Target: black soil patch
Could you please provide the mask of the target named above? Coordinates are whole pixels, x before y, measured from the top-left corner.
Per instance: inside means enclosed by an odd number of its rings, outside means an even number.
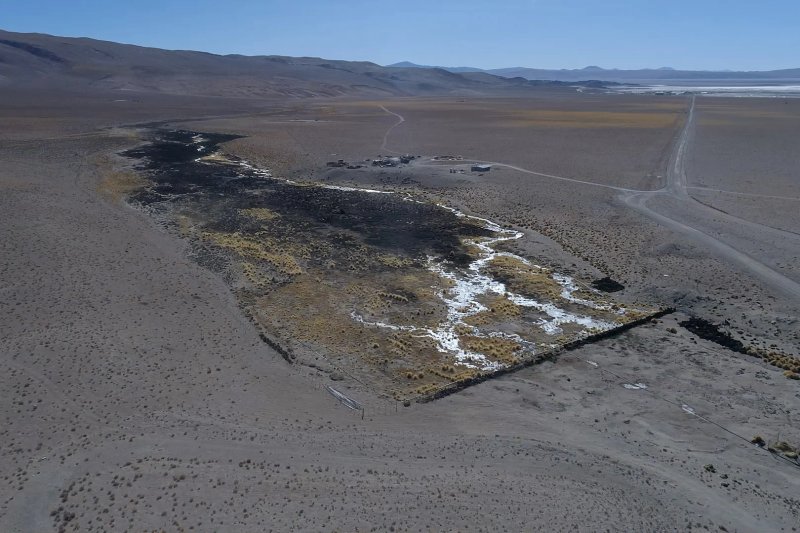
[[[739,353],[747,353],[743,343],[735,339],[728,333],[720,330],[719,326],[701,318],[695,317],[691,317],[690,319],[680,322],[679,325],[701,338],[715,343],[719,345]]]
[[[131,198],[133,202],[155,209],[172,210],[199,215],[203,222],[202,230],[250,235],[263,231],[262,227],[239,213],[242,209],[265,208],[278,214],[282,222],[271,237],[296,242],[323,240],[343,249],[364,247],[378,248],[421,261],[430,256],[462,266],[471,261],[462,243],[462,238],[493,235],[492,231],[467,223],[448,210],[432,204],[413,201],[399,195],[335,189],[297,184],[266,176],[234,157],[228,157],[228,162],[202,158],[216,153],[222,143],[238,138],[238,136],[181,131],[154,131],[150,144],[122,153],[140,161],[139,168],[147,172],[152,184]],[[332,257],[318,257],[319,260],[328,260]]]
[[[608,293],[617,292],[623,290],[625,286],[609,277],[603,277],[605,278],[598,279],[591,282],[591,285],[596,289]]]

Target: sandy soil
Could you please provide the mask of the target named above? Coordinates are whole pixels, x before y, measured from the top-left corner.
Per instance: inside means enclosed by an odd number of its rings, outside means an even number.
[[[307,177],[327,161],[342,158],[355,161],[381,154],[383,134],[397,119],[389,113],[400,113],[407,121],[392,131],[389,150],[403,153],[432,155],[449,154],[490,161],[501,161],[567,176],[576,176],[611,185],[651,188],[661,183],[674,135],[682,123],[686,108],[685,100],[680,98],[622,98],[618,95],[590,95],[576,100],[573,93],[553,92],[538,98],[428,99],[403,99],[367,101],[335,101],[307,104],[291,110],[286,116],[244,121],[221,120],[207,123],[205,127],[217,130],[233,129],[247,132],[249,139],[238,141],[231,147],[238,152],[260,158],[282,172],[291,172]],[[288,152],[296,155],[291,165],[283,164]],[[274,151],[282,156],[272,157]]]
[[[700,99],[695,137],[689,159],[691,195],[724,212],[762,224],[789,231],[796,231],[800,224],[800,169],[797,156],[800,146],[797,130],[800,119],[800,103],[795,99],[749,99],[742,103],[737,99]]]
[[[796,99],[769,98],[747,99],[743,102],[738,98],[700,98],[698,102],[697,132],[691,157],[692,185],[725,190],[730,192],[798,197],[798,174],[796,154],[800,146],[797,134],[797,128],[800,121],[800,102]]]
[[[640,530],[791,531],[800,521],[798,469],[782,459],[744,441],[759,433],[769,442],[800,444],[797,383],[759,360],[698,339],[678,325],[681,313],[606,341],[565,354],[559,360],[476,386],[437,402],[406,407],[380,400],[364,385],[347,379],[334,382],[316,367],[291,366],[261,341],[223,280],[196,265],[178,236],[116,200],[121,194],[103,185],[121,162],[112,155],[137,141],[96,127],[183,116],[219,114],[210,105],[150,103],[146,112],[117,115],[116,109],[98,104],[88,121],[77,100],[62,108],[59,122],[36,122],[30,131],[2,120],[0,187],[0,350],[7,370],[0,374],[0,476],[0,529],[7,531],[193,530],[197,531],[376,530]],[[500,170],[479,180],[469,176],[452,183],[446,170],[421,169],[403,186],[390,171],[360,177],[365,182],[388,181],[527,229],[532,241],[519,246],[577,271],[612,274],[629,286],[619,297],[672,303],[765,341],[797,348],[797,302],[772,292],[683,237],[623,207],[612,190]],[[337,154],[374,156],[393,117],[359,107],[352,121],[321,132],[308,125],[271,126],[264,136],[238,145],[268,162],[279,131],[292,132],[284,146],[302,169]],[[647,144],[646,173],[662,172],[675,128],[666,124]],[[267,124],[259,117],[192,123],[192,127],[252,133]],[[343,408],[323,387],[329,383],[366,406],[363,414]],[[26,117],[26,106],[3,97],[2,116]],[[429,135],[461,128],[429,123]],[[628,186],[639,168],[618,171]],[[527,152],[508,138],[506,154]],[[572,162],[545,170],[571,174]],[[494,162],[503,157],[484,148]]]

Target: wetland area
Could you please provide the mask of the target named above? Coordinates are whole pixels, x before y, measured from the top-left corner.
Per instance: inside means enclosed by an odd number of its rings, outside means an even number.
[[[505,243],[524,238],[523,233],[443,205],[420,200],[406,193],[280,179],[240,158],[224,153],[224,144],[237,136],[177,130],[147,132],[148,144],[123,153],[135,161],[147,183],[129,199],[190,241],[195,259],[227,279],[248,315],[256,322],[269,344],[277,346],[289,361],[309,361],[320,354],[339,371],[373,385],[377,391],[399,400],[434,394],[446,386],[542,358],[565,344],[620,327],[656,310],[614,303],[598,290],[502,248]],[[601,287],[617,287],[601,280]]]

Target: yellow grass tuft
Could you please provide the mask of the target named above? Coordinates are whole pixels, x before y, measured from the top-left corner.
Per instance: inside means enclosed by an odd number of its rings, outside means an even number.
[[[252,259],[258,259],[269,263],[284,274],[294,276],[303,274],[303,270],[294,257],[286,253],[281,253],[267,249],[264,243],[245,237],[238,233],[217,233],[205,232],[201,235],[205,240],[209,241],[219,246],[230,250],[244,257]]]
[[[512,302],[505,296],[494,296],[487,299],[485,303],[488,309],[466,318],[464,322],[472,326],[483,326],[497,322],[510,319],[515,319],[521,316],[522,312],[522,308]]]
[[[272,283],[272,279],[264,275],[256,265],[248,262],[242,262],[241,265],[243,273],[248,280],[255,286],[258,288],[263,289],[267,287]]]
[[[393,293],[382,291],[378,291],[378,295],[382,297],[396,302],[403,303],[408,303],[409,299],[405,296],[400,294]]]
[[[516,258],[504,256],[497,256],[488,263],[488,270],[495,276],[506,281],[509,288],[514,292],[537,298],[545,298],[552,301],[560,299],[562,288],[550,275],[550,271],[544,268],[528,265]]]
[[[269,209],[265,208],[249,208],[247,209],[240,209],[239,213],[243,215],[258,221],[267,222],[272,221],[279,218],[279,214]]]
[[[522,347],[516,342],[511,339],[478,337],[471,335],[462,335],[460,338],[460,344],[468,350],[482,354],[492,359],[500,361],[507,364],[515,364],[519,362],[519,358],[517,354]]]
[[[378,254],[376,260],[381,264],[393,268],[402,268],[407,267],[413,265],[413,259],[403,257],[395,255],[389,254]]]
[[[146,179],[131,171],[116,171],[112,170],[104,173],[104,177],[99,183],[97,188],[100,193],[114,202],[119,203],[129,195],[140,190],[146,186],[148,182]]]

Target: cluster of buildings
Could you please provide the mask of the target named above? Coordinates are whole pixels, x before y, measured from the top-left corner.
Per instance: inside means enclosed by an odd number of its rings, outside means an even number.
[[[396,156],[386,157],[379,155],[377,159],[372,160],[372,165],[382,167],[394,167],[398,166],[402,164],[408,164],[419,156],[415,156],[406,154],[402,156]]]
[[[379,155],[377,159],[368,159],[363,162],[369,163],[373,166],[384,167],[396,167],[402,164],[408,164],[413,160],[418,158],[419,156],[410,155],[406,154],[401,156],[387,156]],[[341,168],[354,169],[363,168],[364,164],[354,163],[349,163],[343,159],[340,159],[336,161],[330,161],[326,163],[326,166],[330,168]]]
[[[363,163],[369,163],[373,166],[382,167],[397,167],[404,164],[408,164],[419,156],[410,155],[406,154],[401,156],[386,156],[380,155],[375,159],[366,159]],[[349,163],[343,159],[337,159],[339,160],[326,162],[326,166],[330,168],[338,168],[357,169],[362,168],[366,165],[358,163]],[[492,165],[475,163],[470,166],[470,171],[483,173],[491,171]],[[462,156],[444,155],[432,157],[436,161],[463,161]],[[450,173],[464,173],[463,169],[450,168]]]
[[[355,163],[349,163],[342,159],[335,161],[330,161],[326,163],[327,167],[336,168],[341,168],[345,167],[348,169],[354,169],[363,168],[363,165]]]
[[[482,173],[491,171],[492,165],[480,164],[474,164],[469,168],[473,172],[478,172]],[[466,171],[463,169],[450,168],[449,171],[451,174],[458,173],[462,174]]]

